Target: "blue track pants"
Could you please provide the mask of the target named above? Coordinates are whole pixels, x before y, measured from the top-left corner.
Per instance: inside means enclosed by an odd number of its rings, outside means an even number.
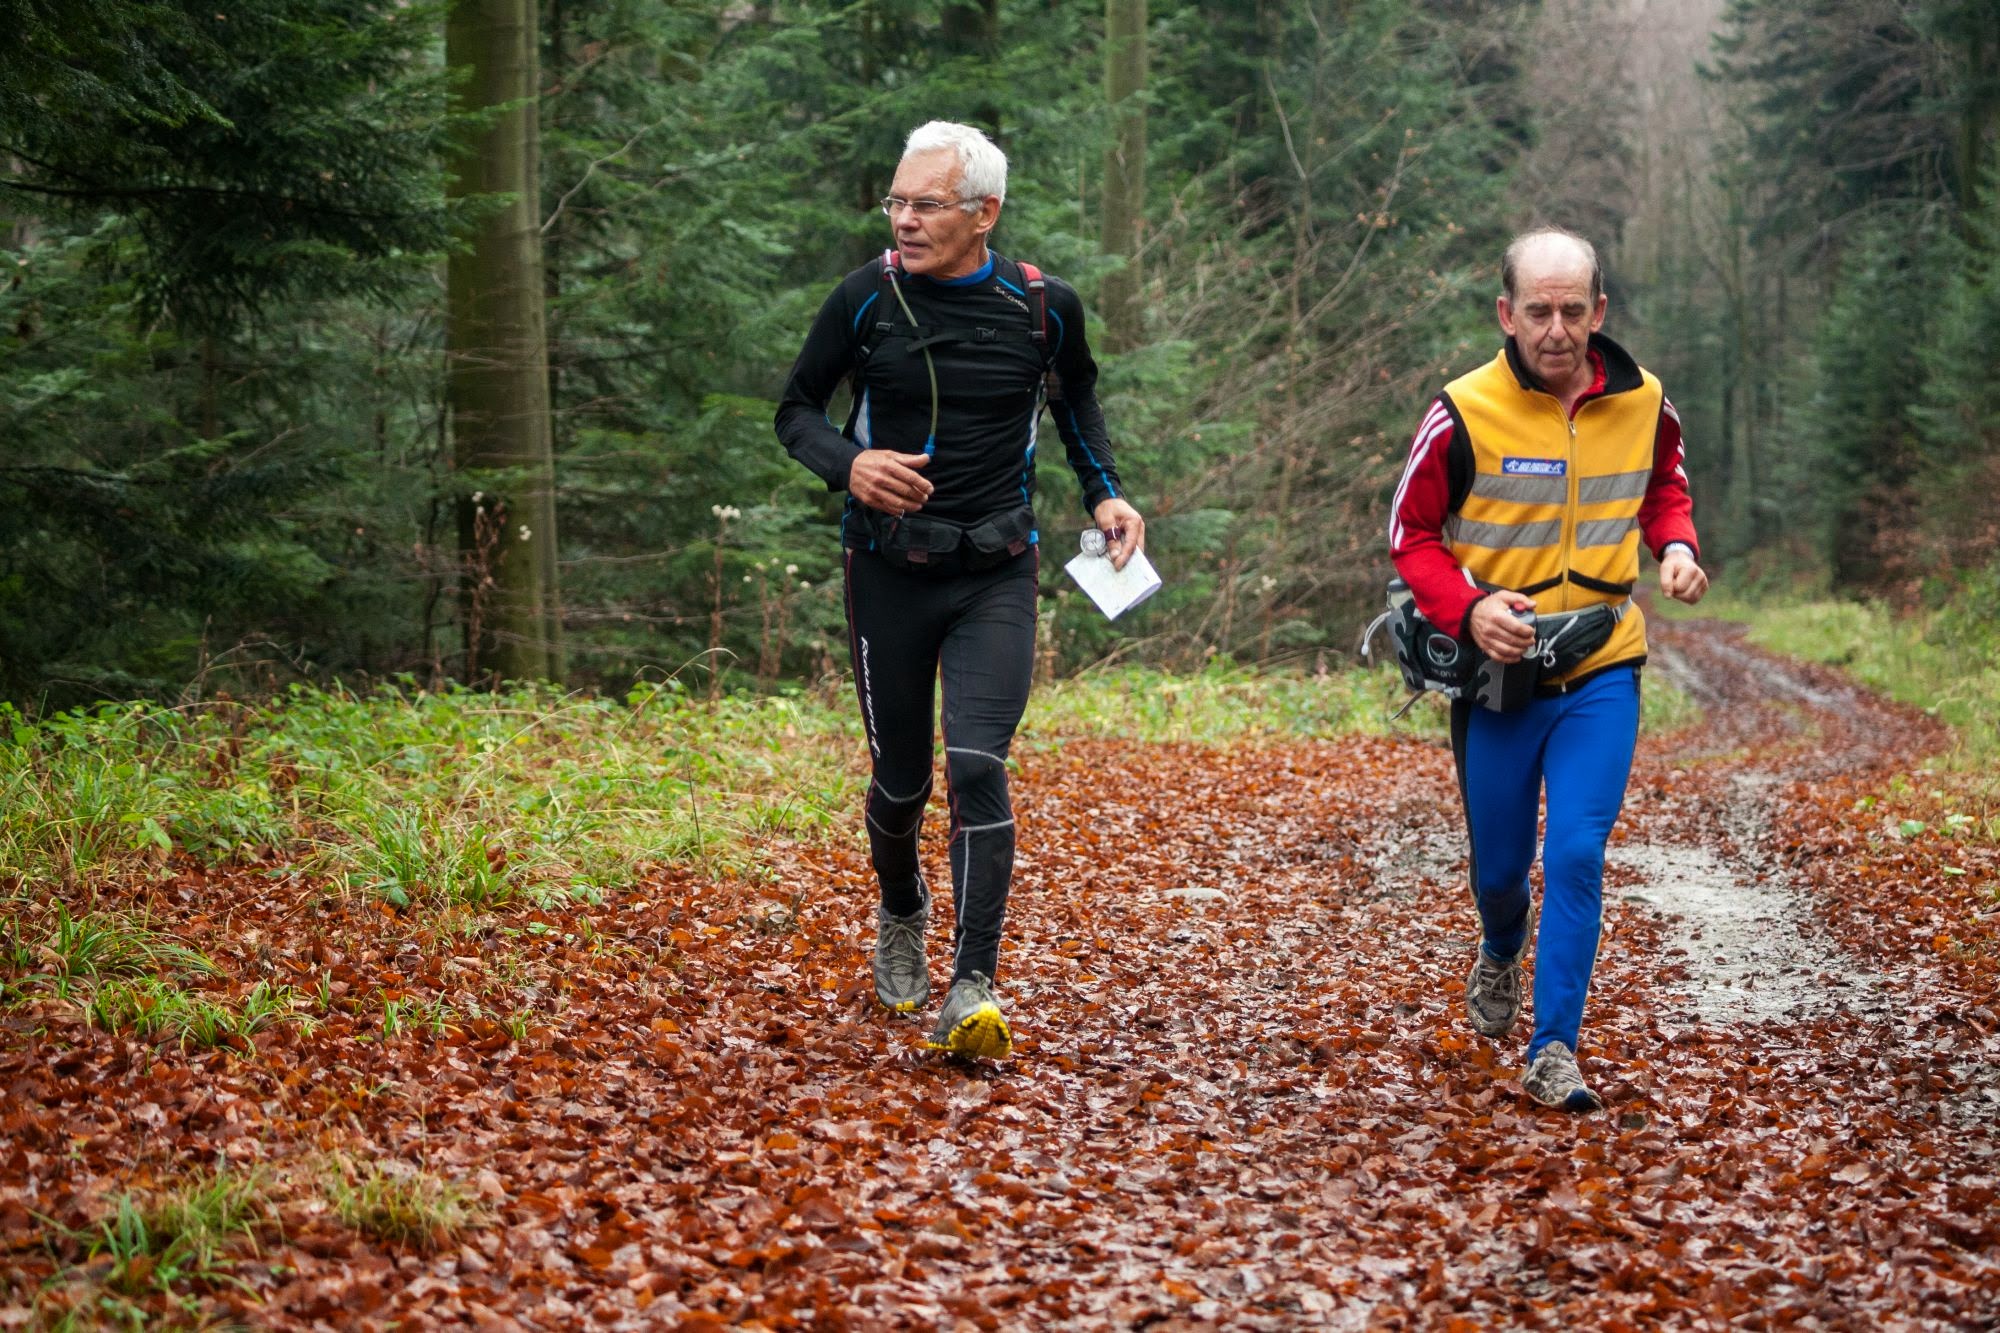
[[[1536,698],[1518,712],[1503,714],[1462,702],[1453,708],[1452,735],[1470,834],[1473,890],[1487,953],[1501,959],[1517,955],[1524,945],[1530,907],[1529,871],[1534,857],[1538,803],[1546,786],[1546,833],[1542,849],[1544,893],[1536,946],[1533,997],[1534,1029],[1527,1058],[1555,1039],[1575,1050],[1600,935],[1604,851],[1623,800],[1636,742],[1639,708],[1637,668],[1618,667],[1604,671],[1565,694]]]

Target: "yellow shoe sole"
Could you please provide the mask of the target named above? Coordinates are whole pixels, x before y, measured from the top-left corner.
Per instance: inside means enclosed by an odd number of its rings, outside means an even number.
[[[948,1033],[943,1043],[925,1043],[929,1048],[971,1058],[1003,1059],[1012,1052],[1011,1032],[997,1005],[984,1004],[963,1019]]]

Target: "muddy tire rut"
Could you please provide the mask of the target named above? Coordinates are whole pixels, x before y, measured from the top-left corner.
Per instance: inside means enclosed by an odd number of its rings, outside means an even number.
[[[1667,957],[1685,959],[1675,989],[1691,1020],[1743,1027],[1846,1015],[1858,1020],[1880,1019],[1893,1003],[1894,983],[1879,961],[1849,953],[1776,854],[1774,831],[1785,823],[1794,789],[1832,774],[1888,776],[1914,765],[1945,741],[1939,729],[1911,710],[1895,708],[1847,682],[1746,648],[1740,627],[1705,623],[1654,631],[1652,668],[1700,700],[1705,714],[1699,728],[1646,746],[1637,762],[1621,835],[1607,856],[1607,884],[1627,900],[1659,911],[1667,921]]]

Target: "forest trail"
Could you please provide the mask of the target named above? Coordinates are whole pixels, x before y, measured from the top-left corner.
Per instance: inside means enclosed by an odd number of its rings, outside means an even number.
[[[408,920],[374,909],[304,910],[281,885],[183,881],[175,926],[223,963],[331,966],[344,994],[453,992],[463,976],[503,966],[552,999],[552,1021],[516,1037],[487,1025],[382,1039],[372,1013],[260,1034],[252,1052],[190,1055],[100,1033],[50,1011],[0,1029],[8,1165],[0,1177],[0,1243],[21,1276],[51,1272],[45,1215],[72,1223],[108,1192],[223,1148],[284,1178],[330,1152],[397,1158],[466,1180],[484,1196],[490,1224],[428,1256],[363,1241],[302,1195],[277,1207],[282,1228],[203,1307],[269,1327],[943,1327],[1020,1328],[1963,1327],[2000,1321],[1994,1173],[2000,1142],[2000,1024],[1991,855],[1885,824],[1875,800],[1946,738],[1932,723],[1819,669],[1773,661],[1720,622],[1656,624],[1654,665],[1703,702],[1700,725],[1643,743],[1606,875],[1606,929],[1581,1057],[1608,1110],[1582,1118],[1536,1109],[1515,1082],[1527,1021],[1504,1043],[1471,1035],[1459,1003],[1474,932],[1448,751],[1408,737],[1208,749],[1074,741],[1022,755],[1017,787],[1023,836],[1002,994],[1020,1043],[1014,1060],[970,1068],[918,1050],[925,1026],[880,1014],[866,982],[872,919],[862,854],[846,842],[777,850],[769,880],[715,884],[678,873],[527,932],[444,950]],[[231,929],[231,915],[264,910],[284,931]],[[948,920],[934,920],[933,977],[941,983]],[[933,883],[944,883],[941,841],[928,837]]]

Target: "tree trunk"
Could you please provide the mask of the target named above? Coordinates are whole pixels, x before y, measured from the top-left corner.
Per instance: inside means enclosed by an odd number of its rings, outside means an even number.
[[[996,73],[999,50],[999,0],[957,0],[946,5],[941,13],[940,36],[942,48],[950,54],[972,58],[976,70],[975,85],[980,90],[971,107],[971,119],[998,142],[1001,138],[1001,111],[993,95],[992,80]]]
[[[1959,202],[1962,224],[1970,232],[1970,221],[1978,212],[1979,193],[1984,184],[1986,143],[2000,108],[2000,81],[1989,69],[1989,64],[1996,56],[1995,30],[2000,28],[2000,21],[1988,14],[1974,14],[1965,37],[1967,90],[1960,120],[1959,167]]]
[[[940,19],[940,34],[946,49],[956,54],[982,56],[994,54],[998,46],[998,0],[957,0],[944,6]]]
[[[490,113],[478,124],[462,131],[449,188],[453,198],[486,197],[466,249],[448,262],[447,393],[460,486],[460,545],[466,577],[467,680],[561,678],[560,607],[555,580],[555,530],[538,179],[538,35],[533,0],[457,0],[447,17],[446,61],[459,80],[453,95],[458,111]]]
[[[221,436],[218,400],[218,386],[221,370],[214,334],[205,334],[201,339],[201,374],[199,400],[202,439],[215,440]]]
[[[534,289],[543,293],[534,314],[536,367],[542,379],[542,483],[539,489],[539,529],[548,539],[532,542],[540,568],[543,636],[547,656],[546,679],[560,682],[566,678],[567,668],[560,593],[554,472],[554,381],[549,362],[546,311],[551,290],[541,274],[540,236],[542,220],[540,162],[540,78],[537,0],[520,0],[528,31],[527,108],[523,121],[526,197],[529,201],[529,234],[534,244]]]
[[[1767,370],[1761,363],[1761,351],[1769,344],[1765,331],[1757,326],[1758,316],[1767,309],[1764,290],[1765,266],[1752,264],[1743,277],[1743,290],[1736,309],[1737,351],[1741,361],[1742,403],[1741,471],[1737,479],[1738,494],[1739,538],[1746,547],[1759,544],[1757,516],[1761,492],[1760,435],[1762,420],[1767,411]],[[1746,232],[1742,245],[1747,250],[1750,243]]]
[[[877,58],[877,25],[874,0],[861,0],[859,7],[859,85],[875,95],[879,73]],[[856,198],[858,207],[864,211],[874,209],[883,192],[877,166],[864,156],[859,163]]]
[[[565,442],[562,435],[563,371],[565,362],[560,311],[566,256],[565,243],[568,226],[568,214],[548,219],[542,234],[543,284],[548,315],[545,342],[551,410],[552,454],[561,453]],[[542,24],[546,39],[540,67],[542,77],[550,82],[547,90],[560,101],[571,92],[566,82],[568,74],[565,0],[548,0]],[[535,120],[538,140],[539,115]],[[561,185],[553,191],[560,197]]]
[[[1147,67],[1146,0],[1106,0],[1106,48],[1105,87],[1113,134],[1105,156],[1100,247],[1105,254],[1124,258],[1124,267],[1107,275],[1100,292],[1108,350],[1128,350],[1140,341],[1141,248],[1144,232],[1146,132],[1145,84]]]

